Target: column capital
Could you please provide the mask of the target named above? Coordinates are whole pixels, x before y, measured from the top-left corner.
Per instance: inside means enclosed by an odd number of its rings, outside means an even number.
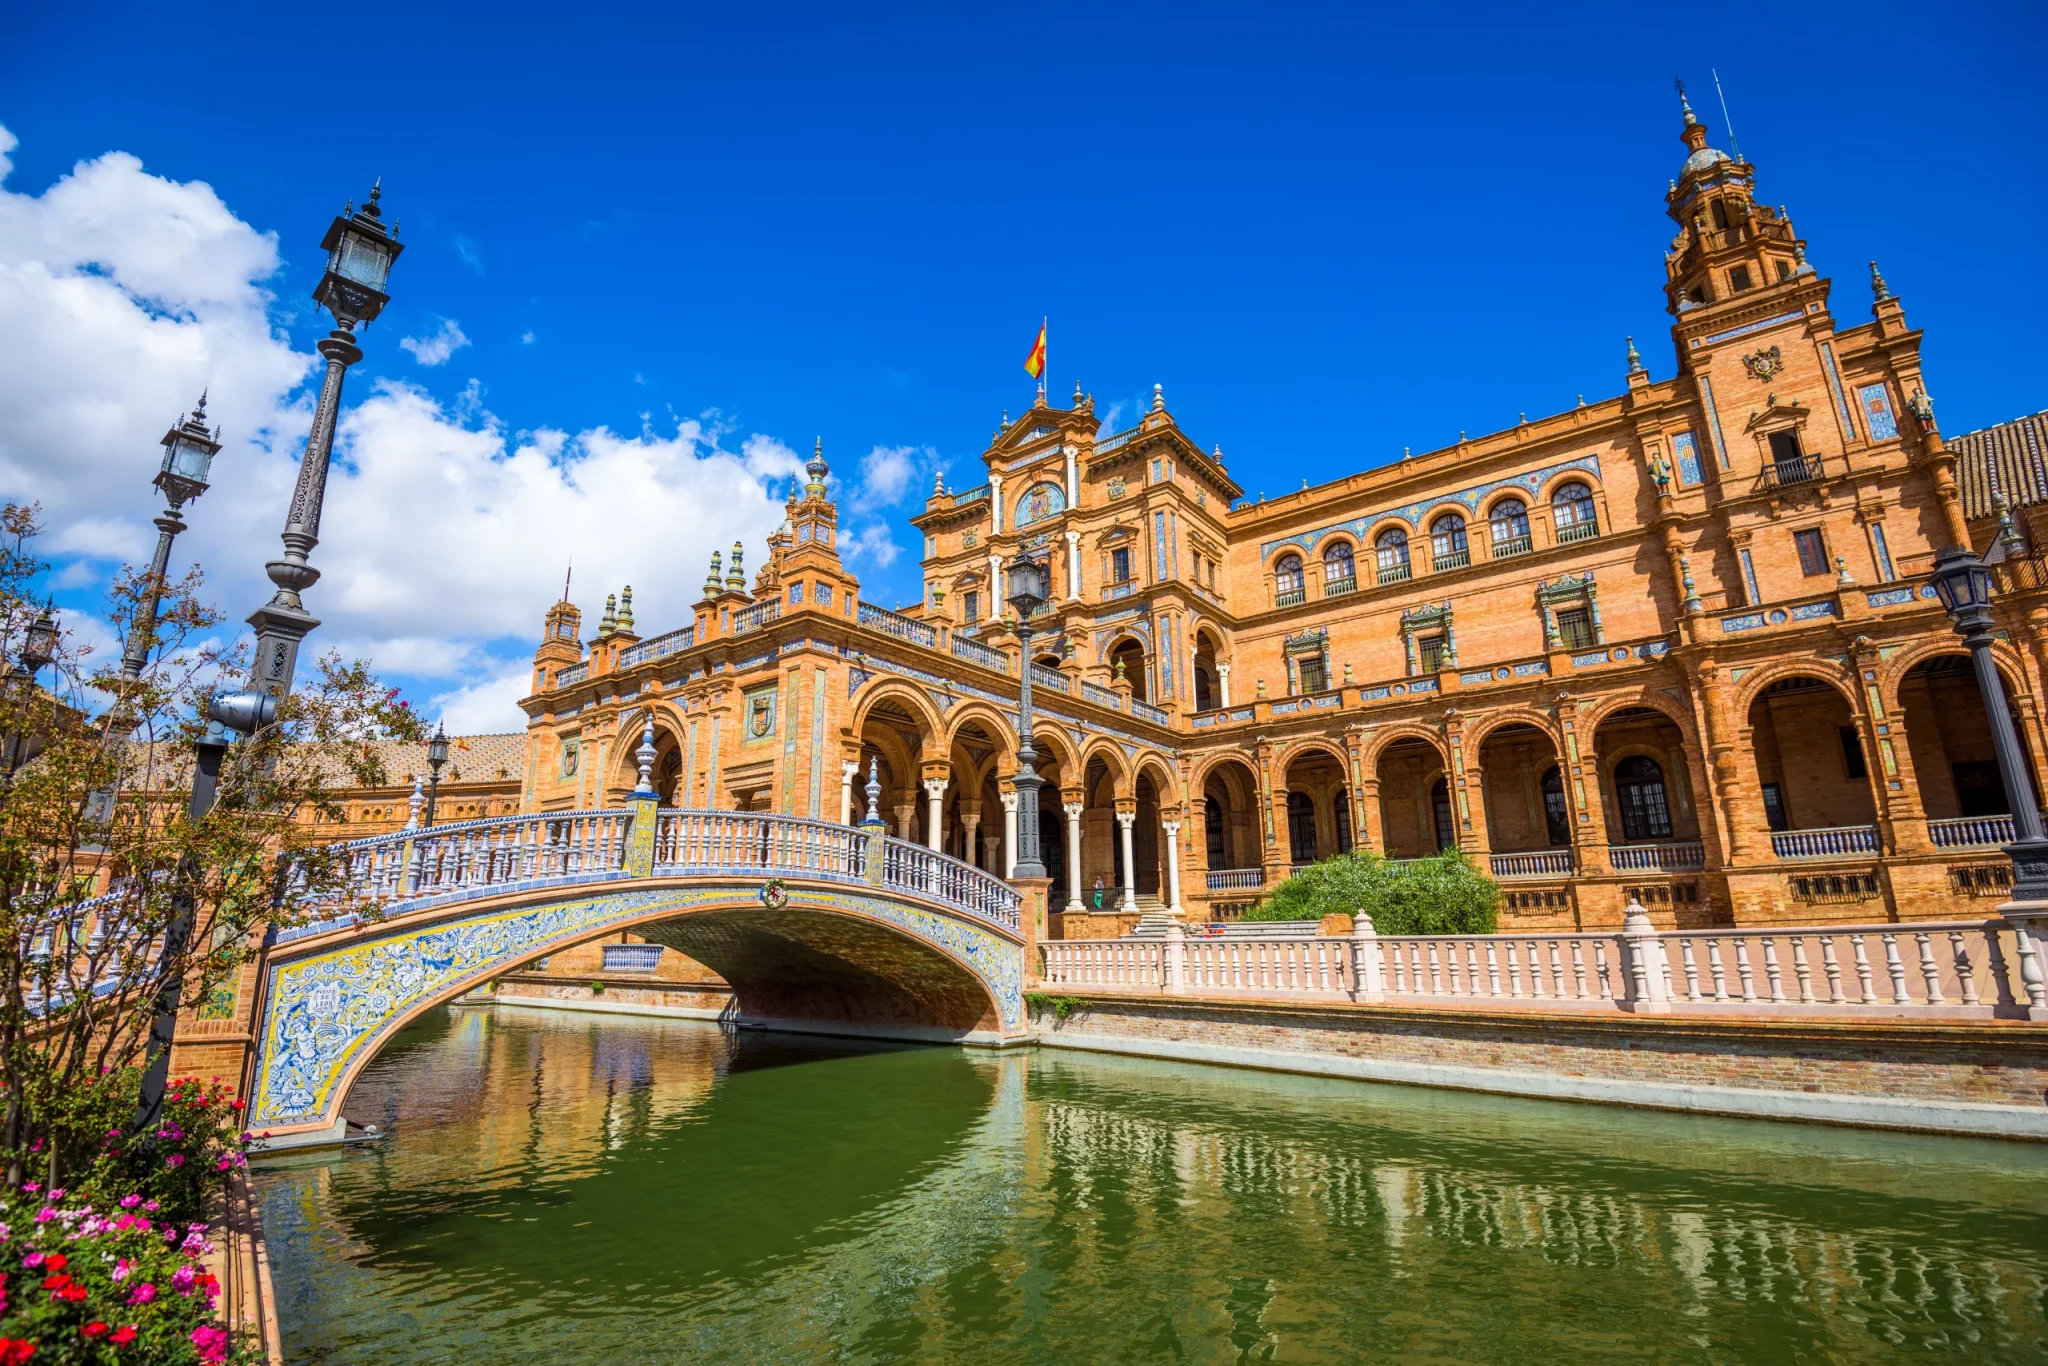
[[[1162,819],[1161,826],[1165,833],[1170,836],[1177,835],[1183,823],[1178,819]]]
[[[1080,801],[1068,801],[1062,803],[1062,810],[1071,819],[1078,819],[1085,809],[1084,803]]]
[[[1135,809],[1129,810],[1117,809],[1114,814],[1117,821],[1126,831],[1130,830],[1134,825],[1137,813]]]
[[[1018,793],[1013,789],[1002,791],[999,795],[1000,804],[1006,812],[1015,812],[1018,808]]]
[[[933,778],[927,777],[922,780],[922,786],[928,797],[935,801],[941,798],[950,782],[950,778],[946,777]]]

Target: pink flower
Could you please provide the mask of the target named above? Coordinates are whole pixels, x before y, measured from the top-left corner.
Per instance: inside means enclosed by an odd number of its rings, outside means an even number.
[[[174,1289],[185,1295],[190,1295],[195,1279],[195,1268],[189,1264],[179,1266],[173,1275],[171,1283]]]
[[[39,1251],[29,1253],[23,1259],[23,1265],[28,1268],[33,1269],[41,1267],[45,1260],[45,1254]]]
[[[142,1197],[138,1194],[131,1194],[122,1198],[119,1202],[120,1207],[124,1209],[133,1209],[142,1203]]]
[[[185,1160],[184,1155],[175,1153],[166,1157],[165,1162],[166,1166],[175,1169],[182,1166]]]
[[[133,1271],[133,1266],[126,1258],[118,1258],[111,1278],[117,1282],[125,1280]]]
[[[144,1203],[142,1207],[145,1210],[152,1213],[157,1212],[159,1208],[159,1203],[153,1200]]]
[[[138,1285],[128,1297],[127,1302],[132,1305],[140,1305],[152,1302],[157,1296],[157,1290],[154,1284],[149,1282],[145,1282]]]
[[[194,1329],[189,1337],[198,1351],[201,1361],[207,1363],[217,1363],[226,1360],[229,1343],[229,1335],[223,1328],[208,1324]]]
[[[41,1188],[40,1183],[30,1182],[22,1185],[21,1189],[26,1193],[33,1194],[40,1192]]]
[[[41,1224],[49,1222],[57,1217],[57,1211],[53,1208],[45,1206],[34,1216],[36,1223]]]
[[[63,1199],[67,1193],[63,1188],[52,1188],[48,1194],[48,1198],[54,1201]]]

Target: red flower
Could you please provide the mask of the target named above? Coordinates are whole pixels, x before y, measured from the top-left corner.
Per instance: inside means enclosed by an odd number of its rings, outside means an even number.
[[[90,1339],[95,1339],[107,1335],[111,1330],[109,1325],[102,1321],[94,1320],[83,1326],[80,1331],[85,1336]]]
[[[108,1341],[118,1346],[124,1346],[133,1341],[137,1335],[137,1329],[131,1325],[126,1325],[113,1332]]]
[[[68,1265],[68,1259],[64,1254],[49,1254],[43,1265],[45,1270],[51,1273],[62,1272]]]
[[[0,1338],[0,1366],[22,1366],[35,1354],[36,1346],[32,1341],[4,1338]]]

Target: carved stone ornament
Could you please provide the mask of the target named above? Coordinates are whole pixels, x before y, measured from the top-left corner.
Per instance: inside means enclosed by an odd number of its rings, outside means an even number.
[[[1768,381],[1783,370],[1781,347],[1774,345],[1743,357],[1744,367],[1750,376],[1760,381]]]
[[[1125,479],[1121,475],[1110,479],[1107,488],[1108,497],[1113,500],[1123,498],[1126,494],[1127,488]]]

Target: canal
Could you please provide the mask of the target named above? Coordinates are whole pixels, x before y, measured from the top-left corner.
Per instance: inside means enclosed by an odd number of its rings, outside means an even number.
[[[355,1083],[347,1113],[388,1131],[380,1145],[275,1159],[256,1172],[289,1360],[295,1363],[1004,1362],[1841,1362],[2048,1359],[2048,1154],[2037,1147],[1622,1111],[1047,1051],[996,1055],[725,1032],[710,1024],[487,1006],[436,1011],[406,1031]]]

